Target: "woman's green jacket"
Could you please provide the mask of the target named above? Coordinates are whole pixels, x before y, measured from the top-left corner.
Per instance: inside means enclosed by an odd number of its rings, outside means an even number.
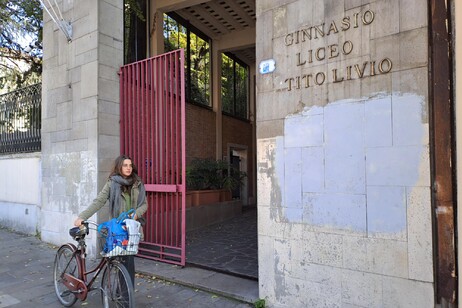
[[[79,214],[78,217],[84,220],[87,220],[105,205],[109,199],[110,193],[111,181],[109,178],[102,190],[94,200],[90,206]],[[131,191],[131,208],[134,208],[137,216],[137,218],[141,218],[143,214],[147,211],[147,202],[145,198],[145,202],[138,206],[137,203],[139,192],[140,185],[144,185],[140,181],[136,181],[133,185]],[[123,194],[121,194],[121,204],[125,205],[126,201]],[[121,206],[121,212],[125,207],[126,206]]]

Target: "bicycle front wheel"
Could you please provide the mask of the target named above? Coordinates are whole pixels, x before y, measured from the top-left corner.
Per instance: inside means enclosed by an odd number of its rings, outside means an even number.
[[[101,293],[103,306],[104,308],[115,307],[134,308],[135,305],[134,300],[134,291],[130,276],[124,265],[117,261],[111,260],[105,268],[101,282]]]
[[[73,305],[77,300],[76,295],[69,290],[64,284],[63,279],[63,274],[67,273],[75,277],[79,277],[79,269],[78,262],[74,253],[75,247],[68,245],[64,245],[59,248],[55,257],[53,274],[55,291],[58,298],[62,305],[69,307]]]

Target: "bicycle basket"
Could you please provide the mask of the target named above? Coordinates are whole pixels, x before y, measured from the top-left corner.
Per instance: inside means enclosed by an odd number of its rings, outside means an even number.
[[[99,243],[101,252],[99,253],[104,257],[111,257],[129,255],[135,255],[138,253],[138,249],[140,238],[140,234],[129,234],[126,233],[122,234],[101,234],[101,237],[97,238]]]

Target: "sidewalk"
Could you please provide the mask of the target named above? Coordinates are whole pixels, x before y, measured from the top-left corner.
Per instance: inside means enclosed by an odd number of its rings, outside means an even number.
[[[177,266],[136,258],[136,269],[138,273],[135,282],[135,298],[137,307],[182,307],[201,308],[205,307],[238,308],[253,307],[252,303],[258,298],[258,282],[190,267],[181,268]],[[34,237],[16,233],[0,227],[0,241],[3,245],[0,251],[0,308],[49,307],[61,307],[55,294],[52,276],[54,256],[57,248],[41,241]],[[90,294],[85,302],[78,301],[73,307],[101,307],[100,293],[96,291]]]

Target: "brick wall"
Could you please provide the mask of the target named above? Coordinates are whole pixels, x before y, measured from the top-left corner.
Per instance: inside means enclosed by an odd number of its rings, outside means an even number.
[[[210,109],[186,103],[186,157],[187,163],[194,158],[215,158],[216,154],[216,114]]]
[[[248,151],[247,168],[248,172],[247,173],[248,186],[249,192],[253,192],[253,176],[251,170],[253,170],[255,151],[252,146],[252,126],[249,122],[240,120],[232,117],[223,115],[223,127],[222,125],[223,138],[222,147],[223,155],[229,156],[229,153],[227,153],[228,148],[228,144],[231,144],[247,146]]]

